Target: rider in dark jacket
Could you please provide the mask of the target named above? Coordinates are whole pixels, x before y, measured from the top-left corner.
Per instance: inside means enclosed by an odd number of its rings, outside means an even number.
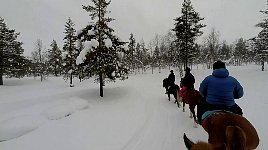
[[[174,70],[171,70],[169,76],[168,75],[169,86],[176,84],[175,83],[175,75],[173,71]]]
[[[187,67],[186,68],[184,71],[185,71],[185,75],[181,82],[182,86],[184,86],[188,89],[190,89],[194,88],[195,79],[193,75],[190,73],[191,69]]]

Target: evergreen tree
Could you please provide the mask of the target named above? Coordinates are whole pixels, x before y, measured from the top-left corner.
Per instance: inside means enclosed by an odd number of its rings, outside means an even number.
[[[128,47],[126,55],[126,59],[127,63],[130,67],[131,70],[134,71],[135,67],[134,68],[135,64],[134,66],[135,55],[134,55],[136,47],[136,41],[133,34],[131,32],[129,40]]]
[[[48,50],[48,72],[54,74],[56,76],[60,75],[62,70],[62,53],[55,40],[53,40],[50,46],[51,46],[51,49]]]
[[[84,68],[84,73],[90,75],[90,74],[98,76],[97,80],[100,82],[100,96],[103,97],[103,87],[106,79],[110,79],[110,80],[115,82],[116,78],[125,79],[128,72],[128,70],[125,65],[122,61],[121,57],[119,57],[121,53],[125,53],[124,46],[125,42],[120,41],[118,37],[113,34],[114,30],[108,26],[108,23],[112,21],[113,19],[107,16],[108,11],[107,8],[111,1],[107,2],[104,0],[92,0],[94,6],[83,6],[83,9],[90,13],[92,21],[96,20],[84,28],[77,37],[83,41],[87,41],[85,44],[85,49],[83,49],[79,56],[78,61],[79,64],[79,57],[83,60],[81,64]]]
[[[27,59],[23,56],[22,55],[24,51],[22,47],[22,42],[17,41],[17,36],[18,38],[19,33],[16,33],[14,29],[9,29],[4,21],[4,19],[0,17],[0,85],[3,85],[3,77],[4,75],[8,77],[15,77],[19,78],[22,77],[27,74],[27,68],[26,64],[28,63]]]
[[[81,82],[84,77],[83,76],[83,66],[79,65],[76,64],[76,60],[75,59],[75,64],[73,65],[77,66],[77,71],[75,72],[78,77],[80,81]],[[77,44],[78,56],[80,52],[85,48],[84,43],[80,40],[78,40]],[[72,84],[71,80],[70,83],[71,84]]]
[[[229,60],[231,57],[231,47],[226,43],[228,42],[224,41],[223,40],[222,45],[219,50],[218,55],[220,56],[218,56],[220,60]]]
[[[142,67],[142,71],[145,72],[146,70],[146,66],[150,65],[149,64],[149,55],[148,50],[145,45],[145,42],[142,40],[140,43],[141,55],[141,59],[140,57],[143,66]]]
[[[181,11],[182,15],[174,20],[177,22],[175,24],[175,28],[172,30],[176,32],[175,33],[177,38],[176,43],[179,48],[180,54],[184,63],[184,67],[188,67],[188,61],[192,55],[188,55],[193,53],[194,49],[195,41],[196,40],[198,36],[202,35],[203,33],[200,29],[206,26],[198,22],[203,21],[201,20],[205,19],[200,17],[199,13],[195,12],[190,0],[184,0]]]
[[[268,15],[268,9],[264,10],[259,12],[263,13],[265,16],[266,17],[262,20],[263,21],[259,23],[255,26],[262,28],[262,29],[259,33],[257,37],[253,40],[256,46],[255,46],[258,56],[260,63],[261,61],[262,67],[262,72],[264,69],[264,62],[267,61],[268,57]]]
[[[160,50],[158,45],[158,43],[155,47],[152,58],[153,58],[152,61],[152,66],[151,64],[152,68],[153,68],[158,66],[160,69]]]
[[[69,18],[65,26],[65,32],[64,32],[66,36],[64,38],[65,42],[64,43],[63,50],[65,54],[65,55],[63,59],[64,66],[63,64],[64,70],[64,78],[67,79],[69,78],[70,80],[70,87],[73,87],[73,75],[78,75],[78,67],[76,64],[76,58],[77,58],[80,51],[77,48],[75,43],[77,42],[77,38],[75,34],[76,32],[76,30],[74,28],[75,25],[71,19]],[[84,48],[82,46],[82,43],[80,43],[80,48]]]
[[[243,61],[244,62],[246,60],[247,56],[247,52],[246,41],[243,40],[243,38],[240,38],[235,45],[234,56],[235,61],[235,65],[241,65]]]

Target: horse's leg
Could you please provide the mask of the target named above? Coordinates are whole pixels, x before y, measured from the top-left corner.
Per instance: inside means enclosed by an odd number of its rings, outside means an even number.
[[[185,102],[183,102],[183,112],[185,112]]]
[[[178,100],[177,103],[178,108],[180,108],[180,102]]]
[[[178,102],[177,101],[177,92],[175,93],[173,93],[173,95],[175,99],[174,103]]]
[[[168,92],[168,99],[170,102],[170,94]]]
[[[197,121],[195,111],[195,106],[193,107],[188,107],[190,108],[190,112],[191,112],[194,123],[194,126],[196,129],[197,125]]]
[[[176,96],[176,100],[178,108],[180,108],[180,101],[181,101],[179,96],[177,91]]]
[[[168,94],[168,87],[166,86],[164,86],[165,90],[166,90],[165,93],[166,94]]]
[[[193,118],[193,114],[190,110],[190,116],[188,117]]]

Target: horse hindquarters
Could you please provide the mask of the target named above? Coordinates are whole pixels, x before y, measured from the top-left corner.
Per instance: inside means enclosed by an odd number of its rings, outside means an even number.
[[[240,142],[244,142],[243,135],[244,134],[246,139],[246,143],[244,147],[246,149],[256,149],[259,143],[259,138],[256,130],[250,122],[245,118],[239,115],[231,113],[221,112],[216,112],[204,119],[202,122],[202,126],[209,136],[209,143],[213,144],[214,145],[219,145],[223,143],[228,144],[226,145],[230,147],[233,145],[239,145],[241,146]]]

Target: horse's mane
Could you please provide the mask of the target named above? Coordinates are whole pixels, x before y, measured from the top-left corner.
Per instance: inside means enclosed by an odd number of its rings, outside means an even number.
[[[225,133],[226,135],[227,148],[228,146],[230,149],[231,150],[243,150],[246,146],[246,135],[245,133],[240,127],[236,126],[227,126]]]

